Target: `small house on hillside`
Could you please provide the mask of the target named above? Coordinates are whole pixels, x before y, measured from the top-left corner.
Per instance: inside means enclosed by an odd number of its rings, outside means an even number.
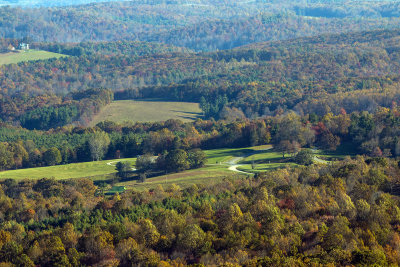
[[[10,44],[7,49],[10,51],[15,51],[15,47]]]
[[[29,50],[29,44],[25,43],[20,43],[19,45],[19,49],[22,50]]]

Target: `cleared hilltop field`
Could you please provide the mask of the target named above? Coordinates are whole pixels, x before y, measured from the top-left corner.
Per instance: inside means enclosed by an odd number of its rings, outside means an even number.
[[[99,122],[106,120],[117,122],[130,121],[144,122],[153,121],[164,121],[170,119],[178,119],[184,122],[192,121],[202,116],[202,112],[198,103],[180,102],[176,102],[160,101],[152,99],[144,100],[139,101],[133,100],[121,100],[113,102],[101,110],[102,111],[93,118],[90,124],[91,126],[95,125]]]
[[[281,153],[274,150],[271,145],[260,146],[243,148],[227,148],[208,150],[204,151],[207,157],[207,165],[201,168],[189,170],[177,173],[171,173],[164,175],[153,177],[148,177],[145,182],[139,182],[137,174],[129,178],[122,180],[115,180],[116,175],[115,164],[119,161],[128,161],[132,163],[132,167],[135,167],[136,158],[117,159],[80,163],[76,163],[46,167],[12,170],[0,172],[0,179],[32,179],[49,178],[53,177],[58,180],[77,178],[89,178],[93,180],[98,184],[111,184],[129,189],[134,189],[140,191],[155,188],[158,184],[169,186],[173,184],[185,187],[195,184],[207,183],[208,184],[218,182],[225,178],[237,178],[250,176],[258,172],[263,172],[290,166],[294,167],[299,165],[294,163],[289,155],[283,158]],[[314,162],[321,165],[329,162],[319,158],[329,160],[341,160],[346,155],[332,154],[319,150],[314,150],[315,159]]]
[[[11,64],[15,64],[21,62],[37,60],[42,60],[46,59],[55,58],[66,57],[66,55],[50,52],[39,50],[29,50],[25,51],[21,51],[5,53],[0,53],[0,65]]]
[[[51,178],[53,177],[58,180],[76,178],[81,178],[85,177],[89,178],[102,177],[106,175],[111,174],[116,172],[114,161],[130,161],[133,166],[136,160],[135,158],[127,158],[125,159],[109,160],[78,163],[74,163],[63,165],[23,169],[11,170],[0,172],[0,179],[30,179]]]

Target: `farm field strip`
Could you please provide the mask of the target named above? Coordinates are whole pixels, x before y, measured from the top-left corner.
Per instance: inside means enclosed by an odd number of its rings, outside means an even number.
[[[202,116],[202,112],[198,103],[180,102],[159,101],[152,99],[147,100],[121,100],[115,101],[105,107],[94,117],[90,123],[91,127],[102,121],[107,120],[117,122],[131,121],[138,122],[145,122],[164,121],[170,119],[178,119],[184,122],[192,121]]]
[[[207,166],[200,169],[189,170],[179,173],[175,173],[169,174],[147,179],[146,182],[142,183],[135,180],[124,182],[116,183],[120,186],[124,186],[128,189],[133,189],[141,191],[147,189],[154,188],[158,185],[169,186],[173,184],[178,185],[182,187],[188,186],[194,184],[202,184],[206,183],[209,184],[217,182],[227,177],[242,177],[244,176],[239,174],[237,175],[230,171],[224,166]]]
[[[53,177],[58,180],[76,178],[99,176],[108,174],[115,173],[115,166],[110,165],[106,164],[113,160],[106,160],[102,161],[98,161],[78,163],[73,163],[64,165],[60,165],[44,167],[31,168],[25,169],[11,170],[0,172],[0,179],[5,179],[9,178],[16,179],[39,179],[44,177],[49,178]],[[125,158],[117,161],[129,161],[133,163],[137,160],[134,158]]]
[[[167,185],[176,184],[181,186],[185,186],[198,183],[213,183],[227,177],[244,177],[254,173],[267,171],[288,166],[298,166],[290,160],[289,154],[283,159],[282,154],[273,150],[271,145],[266,146],[241,148],[228,148],[208,150],[204,151],[207,157],[208,161],[205,167],[198,169],[189,170],[178,173],[171,173],[155,177],[146,178],[146,182],[142,183],[135,179],[116,182],[114,186],[124,186],[127,188],[142,190],[153,188],[158,184]],[[77,178],[89,178],[97,182],[110,180],[116,172],[115,165],[118,161],[129,161],[132,165],[132,170],[134,170],[136,158],[128,158],[124,159],[115,159],[53,166],[14,170],[0,172],[0,179],[5,179],[10,178],[19,180],[26,179],[54,178],[59,180]],[[324,156],[323,151],[318,151],[317,156]]]
[[[53,58],[67,57],[67,55],[60,54],[46,51],[38,50],[28,50],[26,51],[16,52],[12,52],[0,54],[0,65],[11,64],[15,64],[21,62],[31,61],[36,60],[43,60]]]

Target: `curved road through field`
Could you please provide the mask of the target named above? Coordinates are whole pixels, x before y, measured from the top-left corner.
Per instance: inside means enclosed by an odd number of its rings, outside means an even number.
[[[267,148],[269,149],[255,150],[252,153],[246,154],[242,156],[233,158],[228,161],[224,162],[225,163],[223,164],[230,165],[228,169],[232,171],[245,174],[249,174],[254,175],[254,173],[242,171],[237,169],[239,167],[243,165],[241,164],[236,164],[246,158],[258,153],[261,153],[269,150],[272,148]]]
[[[245,156],[241,156],[243,157],[237,157],[233,158],[225,163],[228,165],[230,165],[228,169],[235,172],[246,174],[252,174],[252,173],[241,171],[237,169],[237,168],[242,165],[238,164],[237,163],[245,158]]]
[[[255,151],[252,153],[247,154],[240,157],[235,157],[227,161],[223,164],[230,165],[228,169],[235,172],[246,174],[255,174],[253,173],[243,171],[236,169],[241,166],[243,165],[239,164],[236,164],[245,158],[249,157],[255,154],[267,151],[270,149],[262,149],[264,150],[259,150]],[[315,155],[313,159],[315,163],[326,164],[330,163],[329,162],[321,159],[316,156]]]
[[[243,165],[244,164],[236,164],[246,158],[258,153],[264,152],[269,150],[272,148],[268,148],[270,149],[256,150],[253,152],[239,157],[235,157],[227,161],[222,163],[223,164],[229,166],[227,170],[233,171],[239,173],[250,175],[253,175],[254,173],[242,171],[237,169],[239,167]],[[324,160],[317,158],[317,156],[314,156],[314,162],[318,163],[327,164],[328,164],[328,162]],[[119,162],[119,160],[117,161],[113,161],[106,163],[107,165],[111,166],[115,166],[115,163]],[[138,169],[131,167],[132,171],[136,171]]]

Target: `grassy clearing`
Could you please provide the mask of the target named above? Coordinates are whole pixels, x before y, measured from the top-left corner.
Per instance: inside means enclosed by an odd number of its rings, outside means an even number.
[[[237,169],[241,171],[253,173],[263,172],[276,169],[288,167],[288,166],[293,167],[298,166],[297,164],[291,161],[291,156],[286,153],[285,158],[282,157],[282,153],[273,150],[272,146],[264,146],[260,147],[253,147],[255,153],[246,157],[237,164],[241,164]],[[332,152],[316,149],[312,150],[314,154],[317,158],[314,163],[325,164],[330,161],[335,160],[341,160],[345,157],[349,155],[353,155],[354,150],[343,147],[345,148],[340,148],[336,151]]]
[[[271,162],[269,161],[274,162],[282,159],[282,153],[273,150],[271,146],[265,146],[264,148],[256,147],[252,147],[253,154],[244,158],[240,163],[249,164],[253,162],[253,161],[258,162],[262,162],[266,163]],[[285,155],[286,159],[291,157],[289,155]]]
[[[90,125],[95,125],[99,122],[106,120],[117,122],[130,121],[146,122],[157,121],[164,121],[170,119],[179,119],[185,122],[192,121],[202,116],[202,112],[198,103],[176,102],[159,101],[152,99],[140,101],[130,100],[121,100],[112,102],[111,104],[102,109],[102,111],[93,118]]]
[[[266,146],[252,147],[254,153],[251,155],[246,157],[237,164],[242,164],[237,169],[241,171],[255,173],[259,172],[263,172],[280,168],[284,168],[288,166],[296,166],[295,163],[290,162],[291,156],[286,154],[284,159],[281,153],[273,150],[272,146],[268,145]]]
[[[114,173],[116,172],[114,164],[112,165],[107,165],[107,163],[114,161],[129,161],[134,163],[136,159],[132,159],[110,160],[79,163],[75,163],[64,165],[59,165],[55,166],[34,168],[14,170],[5,171],[0,173],[0,179],[5,179],[9,178],[16,179],[39,179],[44,177],[49,178],[53,177],[58,180],[75,178],[90,177],[97,177],[93,179],[101,179],[101,176],[103,176]]]
[[[264,172],[282,168],[298,166],[297,164],[291,162],[287,162],[285,163],[279,163],[259,164],[255,164],[253,170],[253,166],[250,164],[245,164],[238,167],[237,169],[241,171],[252,173]]]
[[[227,148],[229,149],[223,148],[225,149],[216,149],[204,151],[206,155],[208,160],[208,164],[218,164],[226,162],[235,157],[238,157],[249,154],[253,152],[253,148]]]
[[[205,183],[210,184],[218,182],[225,178],[242,178],[251,174],[233,172],[228,169],[233,163],[228,164],[232,159],[237,158],[238,162],[234,163],[238,165],[237,169],[248,173],[263,172],[279,168],[283,168],[289,166],[297,166],[295,163],[291,162],[289,154],[283,159],[281,153],[274,151],[270,145],[244,148],[230,148],[207,150],[205,152],[209,161],[206,166],[202,168],[178,173],[173,173],[156,177],[149,178],[143,183],[139,182],[136,176],[120,182],[115,183],[113,188],[109,185],[108,193],[113,193],[121,191],[121,188],[132,189],[141,191],[156,187],[158,185],[162,185],[167,187],[174,184],[184,187],[194,184],[201,184]],[[109,160],[94,162],[78,163],[48,167],[25,169],[15,170],[0,172],[0,179],[12,178],[15,179],[37,179],[45,177],[53,177],[57,179],[66,179],[87,177],[99,183],[103,182],[110,183],[115,173],[115,164],[119,161],[130,161],[134,167],[136,158],[129,158],[131,159]],[[315,150],[318,157],[340,158],[346,155],[336,155],[328,154],[323,151]]]
[[[219,166],[207,166],[200,169],[190,170],[184,172],[178,173],[174,173],[147,179],[146,182],[142,183],[137,181],[136,180],[118,183],[117,185],[124,186],[128,189],[134,189],[140,191],[147,190],[152,188],[156,188],[157,185],[161,185],[165,188],[173,184],[177,185],[183,188],[189,186],[193,184],[212,184],[220,181],[227,177],[231,178],[235,178],[246,177],[246,175],[229,171],[226,166],[223,165]]]
[[[29,50],[25,51],[21,51],[5,53],[1,53],[0,56],[0,65],[9,64],[13,64],[21,62],[36,60],[42,60],[51,58],[55,58],[66,57],[66,55],[39,50]]]
[[[108,195],[112,195],[117,193],[121,194],[121,193],[125,192],[126,188],[123,186],[112,186],[114,187],[110,187],[112,188],[106,191],[107,196]]]

